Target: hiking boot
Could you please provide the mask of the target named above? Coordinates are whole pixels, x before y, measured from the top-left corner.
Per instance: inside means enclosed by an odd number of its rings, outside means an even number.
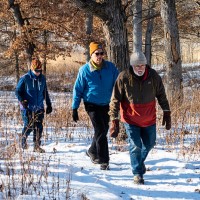
[[[28,149],[28,144],[26,143],[22,145],[22,149],[24,150]]]
[[[90,157],[92,163],[96,164],[100,164],[100,163],[99,159],[97,159],[95,154],[92,154],[91,151],[90,153],[88,149],[86,152],[86,154],[89,158]]]
[[[23,136],[21,142],[22,148],[23,150],[28,149],[27,141],[26,137]]]
[[[102,170],[109,170],[109,163],[101,163],[100,168]]]
[[[35,146],[33,150],[33,152],[44,153],[45,153],[45,150],[43,149],[39,146]]]
[[[144,180],[142,176],[142,175],[137,174],[136,176],[135,174],[133,180],[135,184],[142,185],[144,184]]]

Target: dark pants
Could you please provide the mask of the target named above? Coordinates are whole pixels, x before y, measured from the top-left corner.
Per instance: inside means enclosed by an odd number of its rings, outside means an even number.
[[[26,140],[27,138],[33,130],[33,141],[35,145],[39,145],[41,144],[41,140],[43,129],[43,128],[44,111],[40,110],[36,112],[32,112],[27,110],[22,110],[21,112],[22,118],[24,125],[22,132],[22,147],[26,144]]]
[[[109,109],[109,105],[104,106],[100,106],[90,103],[85,103],[85,108],[91,120],[92,124],[94,128],[94,135],[92,143],[90,148],[89,149],[89,150],[91,153],[96,155],[100,162],[104,163],[108,163],[109,161],[109,154],[108,147],[107,134],[109,127],[109,117],[108,113]]]

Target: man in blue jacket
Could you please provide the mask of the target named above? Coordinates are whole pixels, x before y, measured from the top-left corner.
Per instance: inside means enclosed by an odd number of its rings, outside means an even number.
[[[86,112],[87,112],[91,120],[92,124],[94,128],[94,135],[92,143],[90,147],[86,153],[90,158],[92,162],[96,164],[100,164],[100,169],[105,170],[109,169],[109,154],[108,147],[107,134],[109,127],[109,117],[108,113],[109,109],[109,105],[113,87],[118,75],[118,71],[114,64],[110,62],[103,59],[104,53],[103,48],[101,44],[94,42],[90,42],[90,54],[91,58],[89,62],[82,66],[79,70],[75,84],[73,90],[73,100],[72,104],[73,114],[73,119],[75,122],[79,119],[77,110],[79,107],[82,98],[84,103]]]
[[[41,139],[43,130],[43,125],[44,113],[46,110],[46,114],[48,114],[52,112],[52,108],[51,103],[48,92],[46,83],[46,79],[44,75],[42,73],[42,66],[41,62],[37,59],[33,59],[31,63],[31,69],[26,74],[21,77],[17,85],[15,92],[17,99],[19,100],[22,118],[24,125],[22,132],[22,141],[21,139],[23,149],[27,149],[27,138],[30,134],[32,130],[33,132],[34,152],[38,152],[43,153],[46,151],[40,147],[41,143]],[[43,100],[46,100],[46,104],[47,106],[45,111]]]

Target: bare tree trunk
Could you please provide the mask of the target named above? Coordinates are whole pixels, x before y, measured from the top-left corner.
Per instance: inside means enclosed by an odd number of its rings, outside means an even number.
[[[129,67],[129,59],[128,46],[127,31],[125,25],[120,21],[123,20],[119,18],[114,20],[113,21],[113,22],[108,24],[106,23],[105,23],[103,28],[106,39],[106,42],[108,59],[114,63],[120,71]],[[120,29],[118,29],[119,24],[121,24],[122,25]]]
[[[93,15],[92,13],[88,13],[86,19],[86,33],[88,36],[89,39],[93,31]],[[90,59],[89,45],[90,41],[88,40],[86,44],[86,50],[85,55],[86,53],[86,57],[87,63]]]
[[[20,77],[19,72],[19,55],[17,51],[18,50],[14,50],[15,62],[15,69],[16,83],[18,83]],[[13,40],[16,40],[16,29],[14,29],[13,36]]]
[[[106,39],[107,46],[107,50],[108,58],[113,62],[114,62],[120,71],[129,67],[129,61],[128,42],[127,31],[125,21],[126,23],[125,13],[124,13],[122,8],[121,1],[111,0],[110,0],[107,6],[106,7],[106,13],[108,17],[109,15],[109,19],[104,21],[104,31]]]
[[[20,75],[19,77],[19,56],[17,52],[15,50],[15,69],[16,79],[16,83],[18,83],[19,79]]]
[[[179,30],[178,29],[177,15],[176,11],[175,0],[161,0],[161,16],[164,23],[164,34],[165,44],[166,60],[167,64],[166,69],[166,90],[170,104],[174,103],[175,102],[179,105],[182,101],[183,96],[182,81],[182,68],[181,64],[182,64],[180,52]]]
[[[155,12],[154,9],[155,4],[155,0],[149,0],[149,7],[148,14],[147,18],[148,16],[148,20],[147,27],[145,37],[145,55],[147,60],[147,64],[151,66],[152,50],[152,43],[151,41],[153,29],[154,19],[152,16],[153,16]]]
[[[105,35],[106,41],[108,59],[115,64],[120,71],[129,67],[128,39],[127,37],[126,20],[127,20],[125,12],[123,9],[121,1],[115,0],[105,0],[104,3],[92,1],[90,0],[74,0],[74,3],[80,8],[86,12],[91,13],[96,16],[103,20],[103,30]]]
[[[44,50],[45,48],[44,55],[44,59],[43,64],[44,74],[46,77],[46,72],[47,58],[47,52],[48,46],[47,48],[48,38],[48,31],[46,30],[44,30]]]
[[[142,0],[133,0],[133,52],[136,52],[141,51],[142,53]]]
[[[13,15],[15,19],[15,20],[20,27],[20,29],[21,27],[22,29],[25,24],[25,20],[23,18],[21,13],[19,4],[14,1],[16,0],[8,0],[9,9],[11,9],[13,13]],[[31,34],[26,32],[21,31],[21,34],[24,38],[24,42],[26,46],[26,51],[28,58],[28,65],[29,65],[32,59],[33,53],[34,53],[35,45],[30,41],[29,40],[27,34]],[[28,21],[27,22],[28,24]]]

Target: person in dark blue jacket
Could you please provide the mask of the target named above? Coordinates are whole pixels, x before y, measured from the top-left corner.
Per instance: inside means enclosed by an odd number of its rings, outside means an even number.
[[[31,63],[31,69],[26,74],[21,77],[18,83],[16,88],[15,93],[20,105],[21,112],[22,118],[24,125],[22,132],[22,136],[21,140],[23,149],[27,149],[27,138],[33,130],[33,132],[34,152],[38,152],[43,153],[46,151],[40,147],[41,143],[41,139],[43,130],[43,125],[44,113],[46,110],[46,114],[50,114],[52,112],[52,108],[51,103],[48,92],[46,83],[46,79],[44,75],[42,73],[42,66],[41,62],[37,59],[33,59]],[[43,101],[46,100],[46,105],[47,105],[46,109],[45,109]]]
[[[118,71],[115,65],[112,63],[103,59],[104,53],[103,48],[101,44],[94,42],[90,42],[90,54],[91,58],[89,62],[82,66],[79,71],[77,77],[73,90],[73,100],[72,104],[73,114],[73,119],[76,123],[79,119],[78,114],[77,108],[78,109],[82,98],[84,103],[86,112],[87,112],[91,120],[92,124],[94,128],[94,135],[92,143],[90,147],[86,153],[90,158],[92,162],[96,164],[100,164],[100,169],[104,170],[109,169],[109,154],[108,147],[107,134],[109,127],[109,117],[108,113],[110,100],[114,84],[116,80],[118,75]]]

